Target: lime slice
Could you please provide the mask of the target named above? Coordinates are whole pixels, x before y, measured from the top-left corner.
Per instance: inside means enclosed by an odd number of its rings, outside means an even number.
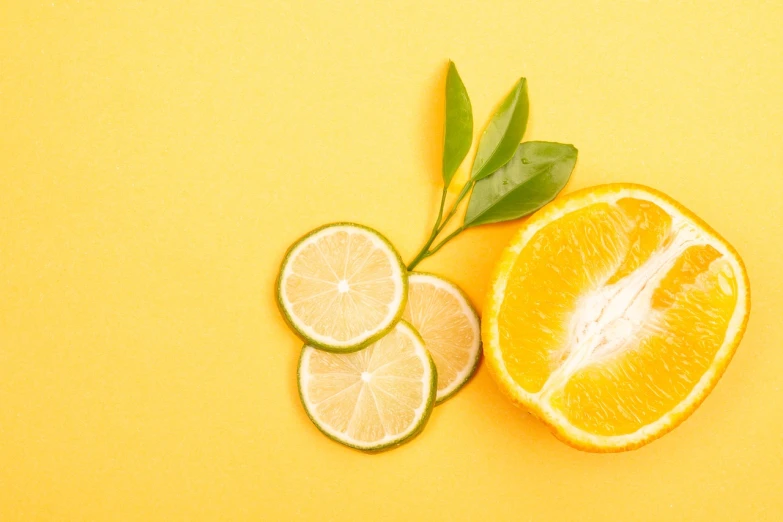
[[[478,316],[465,294],[454,284],[438,276],[424,273],[410,273],[408,279],[408,300],[403,318],[411,323],[424,339],[426,347],[434,361],[438,372],[437,403],[444,402],[464,386],[477,370],[481,355],[481,344],[480,325]]]
[[[304,346],[300,357],[298,372],[298,385],[301,400],[307,414],[318,429],[334,440],[350,447],[366,451],[378,451],[392,448],[410,440],[422,430],[432,411],[436,392],[437,372],[421,338],[408,323],[400,320],[391,332],[362,351],[350,353],[331,353]]]
[[[307,344],[320,349],[337,352],[356,351],[370,344],[390,331],[401,317],[407,296],[407,273],[400,257],[389,241],[376,231],[360,225],[345,223],[335,223],[318,228],[297,241],[287,252],[278,277],[277,292],[278,304],[287,322]]]

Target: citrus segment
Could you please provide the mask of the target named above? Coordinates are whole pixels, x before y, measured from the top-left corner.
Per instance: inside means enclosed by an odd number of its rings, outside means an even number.
[[[602,203],[587,209],[577,210],[550,224],[532,238],[525,249],[520,253],[509,277],[505,292],[505,301],[497,319],[503,344],[507,347],[505,364],[516,381],[528,391],[537,392],[542,388],[552,369],[551,357],[559,360],[567,355],[570,318],[581,296],[611,276],[617,266],[623,261],[628,245],[622,232],[621,209]]]
[[[679,294],[670,308],[650,320],[636,336],[626,339],[627,349],[605,361],[597,360],[574,373],[564,388],[553,400],[554,405],[574,425],[586,431],[603,435],[612,435],[632,433],[657,420],[686,399],[703,375],[707,372],[724,340],[727,327],[736,303],[736,294],[733,288],[722,288],[720,282],[723,268],[732,269],[724,262],[712,265],[708,272],[701,274],[694,287]]]
[[[637,185],[612,185],[580,191],[545,208],[525,224],[505,253],[493,279],[484,326],[484,339],[491,371],[510,396],[542,417],[562,439],[578,447],[600,451],[628,449],[648,442],[680,423],[710,391],[725,368],[743,332],[749,311],[749,287],[744,267],[735,250],[693,214],[660,193]]]
[[[628,244],[623,262],[605,284],[612,284],[634,271],[656,250],[661,247],[664,240],[670,232],[672,219],[668,214],[655,204],[642,200],[630,198],[624,198],[617,201],[616,205],[622,210],[623,216],[622,220],[628,240]]]

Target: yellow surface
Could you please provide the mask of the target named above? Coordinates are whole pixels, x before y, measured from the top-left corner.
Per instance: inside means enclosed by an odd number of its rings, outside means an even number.
[[[783,8],[756,2],[719,1],[703,8],[671,2],[397,2],[182,1],[114,2],[6,0],[0,10],[0,521],[23,520],[780,520],[783,515],[783,270],[783,60]],[[383,230],[409,260],[429,232],[439,189],[440,95],[447,57],[455,60],[468,88],[479,125],[521,74],[529,79],[531,118],[527,138],[575,143],[581,153],[569,190],[610,181],[639,182],[664,190],[707,221],[742,253],[753,285],[753,308],[746,336],[726,374],[700,409],[677,430],[639,451],[614,455],[583,454],[555,440],[545,427],[508,403],[483,369],[457,397],[437,408],[424,434],[403,449],[371,457],[326,440],[308,421],[296,397],[294,372],[299,345],[274,308],[273,280],[285,249],[299,235],[330,220],[353,220]],[[471,230],[421,266],[459,282],[481,310],[490,271],[515,224]]]

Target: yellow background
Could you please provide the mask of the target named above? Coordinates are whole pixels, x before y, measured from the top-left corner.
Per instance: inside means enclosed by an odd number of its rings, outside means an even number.
[[[0,520],[525,520],[780,520],[783,515],[783,247],[783,8],[758,2],[718,2],[698,7],[669,2],[398,1],[394,2],[185,1],[113,2],[4,0],[0,5]],[[332,443],[311,426],[296,397],[294,370],[300,343],[287,329],[274,306],[273,281],[286,246],[309,229],[334,220],[353,220],[382,230],[409,260],[430,231],[439,189],[442,86],[446,60],[454,59],[469,90],[479,129],[519,75],[529,78],[531,117],[526,138],[574,143],[580,153],[569,190],[611,181],[641,182],[665,191],[704,218],[737,247],[749,266],[754,306],[746,336],[725,376],[703,406],[679,429],[647,447],[626,454],[596,455],[571,450],[501,396],[484,368],[460,395],[439,408],[418,440],[396,451],[370,457]],[[470,230],[421,266],[458,281],[481,310],[491,268],[514,228],[515,224]]]

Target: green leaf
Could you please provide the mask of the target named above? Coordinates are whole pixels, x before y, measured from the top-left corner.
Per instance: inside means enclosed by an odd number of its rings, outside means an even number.
[[[504,166],[489,176],[476,183],[469,202],[464,221],[464,228],[491,223],[513,220],[523,217],[537,210],[552,200],[564,187],[569,179],[577,159],[577,149],[572,145],[547,142],[527,142],[519,145],[513,158]]]
[[[514,154],[524,134],[528,118],[529,106],[526,79],[522,77],[503,101],[492,117],[480,140],[471,174],[472,180],[479,180],[488,176],[508,162]]]
[[[450,60],[446,81],[445,100],[444,141],[443,164],[443,177],[445,186],[448,187],[456,171],[462,163],[470,148],[472,142],[473,128],[472,108],[468,94],[453,62]]]

